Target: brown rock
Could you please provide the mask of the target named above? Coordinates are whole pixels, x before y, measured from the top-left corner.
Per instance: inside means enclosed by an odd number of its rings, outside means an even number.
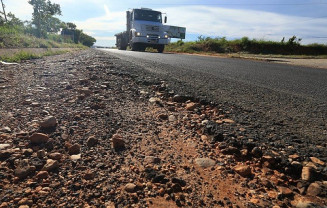
[[[160,114],[156,117],[158,117],[158,119],[163,120],[167,120],[168,119],[168,115],[166,114]]]
[[[159,164],[161,161],[161,159],[157,157],[151,156],[147,156],[144,158],[144,162],[146,163],[155,164]]]
[[[186,110],[192,111],[196,108],[200,106],[198,103],[190,102],[192,103],[188,103],[186,106]]]
[[[122,149],[125,147],[125,143],[121,135],[117,134],[114,134],[112,137],[112,145],[115,150]]]
[[[32,206],[33,205],[33,201],[25,197],[26,198],[22,198],[18,203],[18,205],[27,205]]]
[[[234,167],[234,171],[243,177],[248,177],[252,175],[252,172],[250,166],[246,165],[238,165]]]
[[[3,202],[2,204],[1,202],[0,208],[8,208],[9,206],[7,202]]]
[[[203,168],[207,168],[215,165],[216,163],[215,161],[209,158],[196,158],[195,161],[195,163],[199,166]]]
[[[81,159],[81,154],[76,154],[78,155],[72,155],[71,154],[70,159],[74,161]]]
[[[308,181],[312,181],[314,177],[314,169],[311,167],[306,167],[308,166],[304,167],[303,166],[301,176],[302,180]]]
[[[326,165],[325,164],[325,162],[324,162],[319,159],[315,157],[310,157],[311,161],[316,164],[318,164],[322,166]]]
[[[49,154],[49,158],[55,160],[61,160],[62,158],[62,154],[57,152]]]
[[[80,153],[80,145],[79,144],[75,144],[71,146],[68,148],[69,155],[70,154],[71,155],[75,155]]]
[[[321,189],[322,190],[320,185],[317,183],[311,183],[308,188],[307,191],[307,195],[313,196],[317,196],[321,193]]]
[[[280,192],[281,195],[288,197],[288,196],[292,196],[294,193],[289,188],[280,186],[278,188]]]
[[[87,141],[87,145],[88,147],[92,147],[96,145],[98,143],[98,139],[93,136],[92,136],[88,138]]]
[[[32,143],[37,144],[46,143],[49,139],[48,135],[41,133],[35,133],[29,138],[31,142]]]
[[[27,166],[21,167],[20,166],[16,168],[14,172],[15,176],[19,178],[19,179],[23,179],[27,177],[29,175],[34,171],[35,171],[35,167],[33,166],[25,165]]]
[[[51,116],[46,117],[41,123],[40,121],[40,125],[39,123],[40,127],[44,128],[48,128],[55,127],[57,125],[57,121],[55,117]]]
[[[132,193],[136,192],[136,188],[137,186],[136,185],[132,183],[129,183],[125,185],[125,191],[130,192],[128,193]]]
[[[225,123],[235,123],[235,121],[231,119],[222,119],[222,122]]]
[[[49,171],[57,169],[59,166],[59,162],[56,160],[48,159],[46,163],[42,169],[42,170],[47,171]]]
[[[84,177],[85,180],[92,180],[95,176],[94,172],[93,172],[89,170],[85,172]]]
[[[36,176],[38,179],[45,179],[49,177],[49,175],[47,171],[39,171]]]

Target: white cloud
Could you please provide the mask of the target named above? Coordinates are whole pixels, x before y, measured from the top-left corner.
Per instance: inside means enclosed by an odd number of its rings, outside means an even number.
[[[16,1],[8,0],[4,0],[3,3],[4,3],[6,7],[5,6],[6,13],[12,12],[15,16],[22,20],[31,20],[32,15],[33,11],[33,7],[30,4],[29,5],[27,0],[14,0]],[[1,9],[2,11],[2,8]]]
[[[88,20],[82,21],[75,21],[75,24],[80,28],[86,31],[100,31],[111,32],[111,33],[120,31],[125,29],[125,24],[126,26],[125,19],[125,12],[111,12],[108,8],[108,6],[104,4],[103,6],[104,8],[105,14],[101,16],[87,19]]]
[[[231,38],[247,36],[251,38],[281,40],[282,37],[289,37],[293,35],[307,39],[304,37],[319,36],[327,33],[327,22],[323,19],[312,19],[308,21],[308,18],[304,17],[282,15],[275,13],[261,11],[251,10],[229,9],[216,7],[198,6],[191,6],[187,7],[163,8],[162,11],[167,12],[168,16],[169,24],[187,27],[187,33],[192,33],[210,36],[217,36],[221,37],[225,36]]]

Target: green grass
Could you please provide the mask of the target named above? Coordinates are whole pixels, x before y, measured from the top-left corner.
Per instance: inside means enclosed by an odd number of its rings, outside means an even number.
[[[87,48],[81,44],[75,44],[70,40],[65,40],[62,36],[55,34],[49,34],[47,39],[36,38],[36,37],[31,35],[25,34],[24,33],[22,29],[18,27],[0,26],[0,48]]]
[[[225,38],[213,38],[207,37],[207,38],[200,36],[197,41],[193,41],[187,42],[179,41],[169,44],[164,51],[169,52],[192,53],[240,53],[261,54],[265,55],[266,54],[293,55],[307,55],[312,56],[327,55],[327,45],[321,44],[301,45],[299,40],[294,36],[287,41],[276,42],[276,41],[257,40],[255,39],[251,40],[245,36],[241,39],[233,40],[228,40]]]
[[[69,52],[68,50],[58,50],[54,51],[50,49],[47,50],[47,51],[40,53],[33,53],[25,51],[23,51],[23,50],[10,56],[0,56],[0,60],[2,61],[9,62],[20,62],[23,60],[28,60],[41,58],[45,56],[48,56],[57,55]]]

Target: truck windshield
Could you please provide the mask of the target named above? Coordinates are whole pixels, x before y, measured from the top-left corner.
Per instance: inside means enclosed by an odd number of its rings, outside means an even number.
[[[146,10],[137,9],[135,10],[134,11],[134,20],[140,20],[156,22],[162,22],[161,13],[156,11]]]

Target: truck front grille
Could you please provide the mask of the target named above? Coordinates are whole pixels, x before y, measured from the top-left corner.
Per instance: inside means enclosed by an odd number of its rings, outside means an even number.
[[[146,30],[148,31],[159,32],[159,26],[146,25]]]

